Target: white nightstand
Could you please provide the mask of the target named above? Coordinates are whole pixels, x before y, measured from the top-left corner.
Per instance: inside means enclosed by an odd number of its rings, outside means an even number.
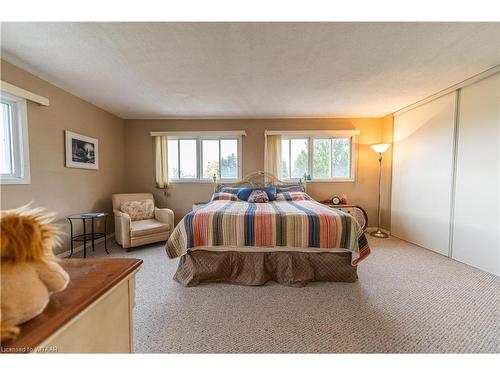
[[[358,222],[364,231],[367,226],[368,218],[366,213],[364,209],[359,206],[351,204],[343,204],[335,205],[329,200],[319,202],[329,207],[337,209],[347,213],[354,217]]]

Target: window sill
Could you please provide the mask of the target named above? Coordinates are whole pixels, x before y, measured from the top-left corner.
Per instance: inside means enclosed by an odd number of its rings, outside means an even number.
[[[0,180],[0,185],[14,185],[18,184],[18,185],[22,184],[27,185],[31,184],[30,177],[28,176],[20,178],[16,177],[1,177]]]

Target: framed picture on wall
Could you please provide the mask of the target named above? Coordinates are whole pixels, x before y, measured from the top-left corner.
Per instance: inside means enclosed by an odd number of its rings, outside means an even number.
[[[66,167],[75,168],[98,169],[98,140],[90,137],[79,134],[66,130],[65,135],[66,163]]]

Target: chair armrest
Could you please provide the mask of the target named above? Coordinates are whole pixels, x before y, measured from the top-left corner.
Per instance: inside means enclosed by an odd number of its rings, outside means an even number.
[[[126,213],[118,210],[114,210],[115,218],[118,217],[122,218],[122,219],[130,222],[131,220],[130,216]]]
[[[165,223],[170,224],[171,230],[171,232],[174,228],[174,214],[172,210],[167,208],[159,208],[155,207],[154,213],[155,219],[161,222]]]
[[[129,215],[125,213],[118,210],[114,210],[115,222],[115,238],[118,243],[124,248],[130,248],[130,227],[131,219]]]

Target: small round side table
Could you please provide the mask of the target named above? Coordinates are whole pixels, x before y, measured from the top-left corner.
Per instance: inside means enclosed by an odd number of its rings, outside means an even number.
[[[90,240],[92,247],[92,251],[95,251],[95,240],[104,237],[104,247],[107,254],[109,254],[107,247],[106,237],[107,213],[86,213],[73,215],[67,217],[70,223],[71,236],[70,239],[71,245],[69,258],[73,256],[73,242],[83,242],[84,258],[86,258],[86,249],[87,241]],[[73,220],[82,220],[83,228],[83,234],[77,235],[73,235]],[[104,232],[95,232],[95,220],[104,220]],[[87,234],[87,223],[89,220],[91,223],[91,232]]]

